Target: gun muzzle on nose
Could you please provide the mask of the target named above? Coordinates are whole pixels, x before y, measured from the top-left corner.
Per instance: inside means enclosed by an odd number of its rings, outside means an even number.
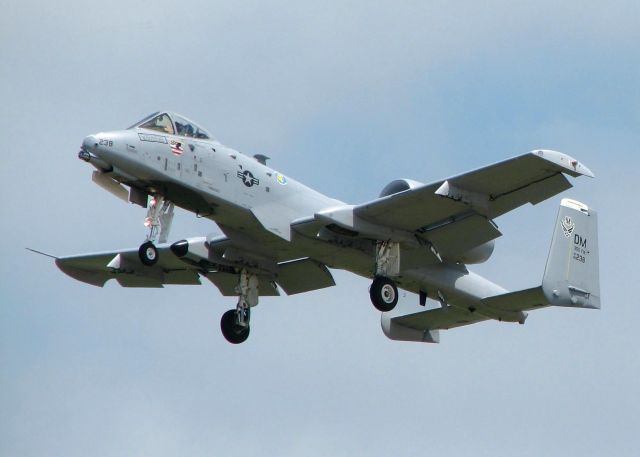
[[[98,144],[98,139],[92,135],[88,135],[83,141],[80,152],[78,154],[78,158],[86,162],[90,163],[97,169],[101,172],[109,172],[113,170],[112,165],[107,162],[96,155],[95,154]]]
[[[96,156],[83,149],[78,153],[79,160],[80,159],[91,164],[101,172],[109,172],[113,170],[113,168],[110,164]]]

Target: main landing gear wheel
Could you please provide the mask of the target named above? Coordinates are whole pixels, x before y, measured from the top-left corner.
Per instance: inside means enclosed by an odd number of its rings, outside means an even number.
[[[141,245],[138,251],[139,258],[144,265],[151,266],[155,264],[158,260],[159,254],[157,249],[155,245],[151,241],[147,241]]]
[[[220,323],[222,333],[225,339],[230,343],[235,344],[239,344],[245,341],[249,337],[250,329],[248,323],[244,326],[237,323],[237,310],[233,309],[225,312],[222,316]]]
[[[370,288],[370,297],[375,308],[382,312],[387,312],[393,310],[398,301],[398,292],[397,287],[391,279],[381,276],[376,276]]]

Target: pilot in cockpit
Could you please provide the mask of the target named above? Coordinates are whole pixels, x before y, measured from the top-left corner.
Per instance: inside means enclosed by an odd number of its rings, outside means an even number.
[[[173,127],[170,119],[167,114],[162,114],[150,120],[139,126],[142,128],[145,128],[153,130],[161,131],[169,134],[173,134]]]
[[[177,121],[175,122],[176,126],[177,134],[181,136],[189,137],[193,137],[194,135],[194,129],[192,125],[188,123],[184,123],[184,124]]]
[[[153,130],[173,135],[173,134],[185,137],[201,139],[211,139],[211,136],[205,131],[191,122],[177,115],[173,114],[173,123],[169,114],[165,113],[161,113],[146,121],[144,121],[137,126],[141,128]]]

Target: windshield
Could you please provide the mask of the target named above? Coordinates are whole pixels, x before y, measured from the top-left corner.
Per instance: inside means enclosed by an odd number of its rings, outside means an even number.
[[[141,128],[158,131],[165,133],[173,134],[174,130],[173,125],[169,116],[165,112],[141,124],[140,127]]]
[[[178,115],[174,115],[174,119],[176,127],[176,134],[182,136],[195,138],[202,139],[210,139],[210,135],[200,127],[196,125],[192,122]]]
[[[218,141],[204,129],[193,122],[175,113],[161,112],[155,112],[132,126],[128,129],[140,128],[157,131],[163,133],[198,139],[205,139]]]
[[[141,124],[149,119],[150,119],[154,117],[160,113],[157,111],[145,117],[137,122],[133,124],[129,127],[126,129],[132,129],[139,126]]]

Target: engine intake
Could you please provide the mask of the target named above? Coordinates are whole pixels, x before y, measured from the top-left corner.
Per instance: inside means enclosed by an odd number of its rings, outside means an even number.
[[[379,196],[380,197],[384,197],[402,192],[422,186],[424,184],[420,182],[408,179],[399,179],[391,182],[384,187]]]

